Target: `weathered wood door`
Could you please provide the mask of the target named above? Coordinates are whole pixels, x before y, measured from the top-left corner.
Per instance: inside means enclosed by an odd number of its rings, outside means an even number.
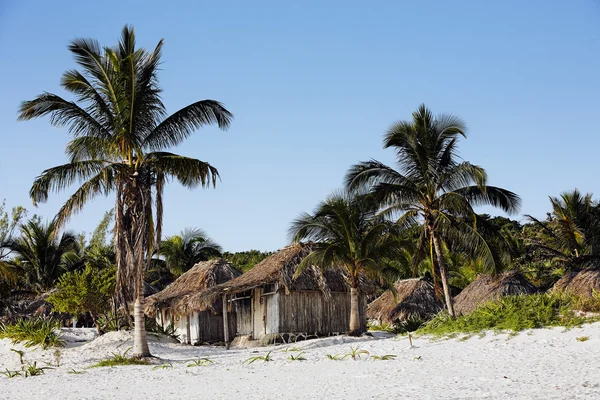
[[[258,339],[262,335],[266,333],[265,329],[266,325],[266,314],[265,310],[266,306],[266,302],[264,298],[262,298],[262,288],[255,288],[253,293],[252,302],[253,324],[253,330],[252,339]]]

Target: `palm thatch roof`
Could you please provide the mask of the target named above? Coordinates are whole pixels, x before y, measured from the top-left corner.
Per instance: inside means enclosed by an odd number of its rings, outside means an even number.
[[[162,306],[166,306],[172,309],[180,309],[180,303],[188,296],[193,295],[240,276],[241,272],[234,268],[231,264],[221,258],[198,263],[163,290],[147,298],[145,304],[145,313],[150,316],[154,316],[157,308]]]
[[[436,297],[434,287],[429,281],[420,278],[401,280],[395,283],[396,295],[390,290],[386,291],[380,296],[368,305],[366,313],[367,318],[371,320],[377,320],[383,323],[390,324],[401,321],[414,318],[419,319],[425,319],[434,315],[443,309],[443,305]]]
[[[600,293],[600,269],[585,269],[587,270],[572,271],[563,276],[553,287],[552,291],[560,291],[583,297],[591,297],[594,295],[594,291]]]
[[[299,276],[293,277],[300,263],[313,249],[312,243],[295,243],[280,250],[265,259],[244,274],[230,281],[188,298],[188,306],[190,310],[197,310],[213,304],[221,295],[226,294],[230,295],[247,291],[260,286],[276,283],[288,293],[292,291],[320,291],[327,296],[331,292],[345,292],[350,290],[346,278],[346,272],[342,269],[331,269],[323,271],[314,266],[307,267]],[[361,279],[361,289],[365,294],[374,291],[373,283],[365,279]]]
[[[531,294],[537,292],[537,288],[526,279],[520,272],[514,271],[509,271],[497,276],[493,276],[481,274],[458,295],[454,299],[454,308],[457,315],[466,314],[474,310],[480,304],[501,298],[505,296]]]

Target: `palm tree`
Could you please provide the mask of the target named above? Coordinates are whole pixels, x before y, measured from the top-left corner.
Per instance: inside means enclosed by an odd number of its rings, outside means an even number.
[[[200,229],[189,229],[189,228],[176,235],[167,238],[161,243],[160,250],[156,253],[163,258],[167,267],[175,278],[192,268],[195,264],[201,261],[206,261],[210,259],[221,255],[222,249],[219,245],[206,235],[206,233]]]
[[[548,221],[541,221],[529,215],[526,216],[540,229],[538,238],[531,241],[532,248],[541,250],[547,259],[569,268],[596,265],[600,264],[600,205],[593,201],[591,194],[583,195],[576,189],[571,192],[564,192],[558,197],[549,197],[552,207],[552,212],[548,214]]]
[[[403,255],[403,246],[397,226],[377,215],[378,205],[371,196],[354,195],[345,192],[334,194],[318,205],[313,214],[304,213],[293,221],[289,233],[294,241],[308,240],[315,242],[315,248],[300,264],[296,273],[297,276],[308,266],[314,265],[323,269],[330,268],[344,268],[348,274],[347,280],[350,287],[351,308],[349,326],[349,334],[353,335],[361,333],[359,302],[359,292],[362,278],[389,278],[392,282],[395,277],[391,272],[395,268],[385,261],[400,259]]]
[[[521,201],[516,194],[504,189],[487,185],[487,176],[483,168],[457,159],[457,144],[460,136],[466,137],[466,130],[463,122],[453,115],[435,115],[422,104],[413,115],[412,121],[401,121],[391,126],[384,138],[384,148],[393,148],[397,157],[397,170],[375,160],[360,163],[351,167],[346,176],[346,184],[349,188],[368,187],[383,206],[383,215],[401,215],[398,222],[407,226],[423,222],[420,240],[422,247],[427,245],[434,265],[434,277],[439,274],[449,315],[454,316],[454,312],[443,251],[442,241],[444,237],[452,235],[464,245],[476,250],[491,270],[494,263],[493,254],[473,224],[464,223],[469,220],[475,221],[476,215],[472,206],[489,205],[499,207],[509,213],[518,212]]]
[[[137,357],[149,356],[144,326],[143,303],[143,275],[154,248],[160,241],[163,214],[162,199],[164,184],[171,178],[190,188],[214,186],[219,176],[217,169],[205,162],[165,151],[183,142],[196,129],[215,122],[222,130],[229,126],[233,115],[215,100],[202,100],[189,105],[169,116],[161,100],[157,77],[163,43],[162,39],[152,52],[136,48],[133,28],[125,26],[117,47],[100,47],[96,40],[75,39],[69,47],[82,71],[70,70],[63,74],[61,84],[64,89],[76,96],[76,102],[71,102],[53,94],[45,93],[32,100],[21,103],[19,119],[26,120],[49,115],[52,125],[67,126],[74,138],[67,145],[66,152],[70,159],[68,163],[45,170],[34,182],[29,194],[35,203],[46,201],[50,191],[60,191],[77,182],[83,182],[57,213],[57,223],[62,226],[71,215],[81,210],[87,202],[100,195],[116,194],[115,217],[115,249],[117,264],[117,300],[127,311],[129,302],[134,301],[135,334],[133,355]],[[156,206],[153,214],[153,202]]]
[[[45,224],[34,218],[19,226],[21,235],[8,241],[3,246],[15,255],[9,263],[15,267],[26,285],[41,290],[46,290],[52,288],[62,274],[75,268],[81,261],[79,244],[76,236],[71,232],[65,232],[61,234],[55,221]]]

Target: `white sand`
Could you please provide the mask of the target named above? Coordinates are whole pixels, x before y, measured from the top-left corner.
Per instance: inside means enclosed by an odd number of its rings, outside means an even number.
[[[150,349],[153,354],[172,364],[172,369],[155,369],[151,366],[129,366],[85,369],[90,365],[116,351],[123,351],[132,345],[130,333],[113,332],[85,344],[73,342],[94,338],[92,330],[70,330],[64,334],[70,343],[61,352],[61,366],[40,376],[10,379],[0,375],[0,399],[106,399],[110,398],[161,399],[265,399],[288,398],[315,399],[403,399],[600,399],[600,322],[567,331],[560,328],[529,331],[511,338],[490,333],[482,338],[476,336],[465,340],[456,339],[437,341],[426,338],[414,339],[415,348],[410,348],[407,338],[360,338],[334,337],[301,342],[294,346],[302,349],[307,361],[291,361],[287,359],[290,353],[281,351],[288,346],[227,350],[215,347],[194,347],[170,342],[166,339],[150,341]],[[326,354],[346,354],[352,346],[367,350],[373,355],[396,354],[397,358],[391,361],[379,361],[371,359],[334,361],[327,359]],[[19,357],[10,348],[23,348],[0,339],[0,370],[20,368]],[[55,364],[54,350],[26,349],[25,361]],[[262,355],[271,350],[274,361],[242,365],[243,361],[251,356]],[[206,357],[215,362],[210,367],[187,367],[192,360]],[[70,375],[72,368],[83,373]],[[585,336],[590,338],[586,341],[575,340]]]

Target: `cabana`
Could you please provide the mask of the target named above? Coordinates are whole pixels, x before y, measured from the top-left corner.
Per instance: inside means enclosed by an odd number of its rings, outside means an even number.
[[[586,269],[582,270],[569,272],[556,282],[552,290],[555,292],[563,292],[582,297],[592,298],[596,292],[600,294],[600,269]]]
[[[518,295],[527,295],[537,292],[537,288],[531,283],[518,271],[509,271],[496,276],[481,274],[458,295],[454,299],[454,310],[457,315],[461,315],[467,314],[472,311],[479,305],[505,296]]]
[[[197,309],[216,302],[220,298],[224,304],[228,304],[231,311],[225,318],[236,318],[237,333],[232,333],[230,337],[235,337],[234,345],[263,345],[279,342],[287,343],[310,338],[344,333],[348,330],[350,313],[350,291],[346,281],[345,271],[338,269],[322,271],[314,266],[309,266],[295,279],[294,275],[301,260],[311,252],[311,244],[302,244],[298,243],[286,247],[265,259],[250,270],[237,278],[194,296],[190,300],[191,309]],[[364,312],[366,305],[365,294],[363,290],[360,294],[361,324],[366,331],[366,320]],[[364,287],[369,291],[373,289],[365,283]]]
[[[430,318],[443,309],[443,304],[436,298],[435,291],[433,284],[426,280],[419,278],[401,280],[395,283],[396,295],[389,289],[368,305],[366,313],[367,319],[380,324],[393,324],[408,320],[425,320]]]
[[[198,307],[193,309],[188,306],[190,297],[215,286],[240,276],[241,272],[236,269],[229,263],[222,259],[215,259],[205,262],[201,262],[197,264],[160,292],[147,298],[145,305],[145,312],[148,316],[156,318],[156,323],[164,327],[173,324],[181,342],[190,344],[224,342],[224,332],[223,316],[220,302],[202,307]],[[235,322],[233,319],[229,326],[229,332],[235,332]]]

